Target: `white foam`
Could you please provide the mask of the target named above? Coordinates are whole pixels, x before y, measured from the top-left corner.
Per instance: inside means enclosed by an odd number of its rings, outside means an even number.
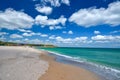
[[[46,51],[53,54],[66,58],[71,60],[79,62],[84,62],[88,60],[78,57],[73,57],[61,54],[54,52],[42,49],[40,49],[40,50]]]

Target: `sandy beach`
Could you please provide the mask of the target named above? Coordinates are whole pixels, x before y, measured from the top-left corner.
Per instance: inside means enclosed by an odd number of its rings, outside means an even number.
[[[38,80],[39,77],[43,75],[48,68],[48,66],[49,66],[47,61],[42,60],[39,58],[41,51],[39,51],[29,47],[22,47],[14,46],[16,47],[12,46],[8,47],[9,46],[0,46],[0,80]]]
[[[98,76],[93,73],[86,70],[82,68],[74,66],[61,63],[57,62],[56,62],[54,57],[46,55],[48,54],[48,53],[41,51],[39,51],[35,49],[28,47],[0,47],[0,80],[100,80]]]
[[[47,55],[47,52],[46,54],[42,54],[40,57],[44,60],[49,62],[49,67],[47,71],[44,75],[39,78],[39,80],[100,80],[99,77],[94,74],[93,73],[86,70],[82,68],[66,64],[60,63],[55,61],[55,58]]]

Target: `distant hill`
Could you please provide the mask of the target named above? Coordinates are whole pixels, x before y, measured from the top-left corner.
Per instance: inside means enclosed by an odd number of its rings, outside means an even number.
[[[56,47],[56,46],[49,44],[30,44],[18,43],[10,42],[6,42],[0,41],[0,46],[34,46],[47,47]]]

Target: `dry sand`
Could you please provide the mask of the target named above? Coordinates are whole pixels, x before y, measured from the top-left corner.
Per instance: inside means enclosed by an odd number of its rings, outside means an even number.
[[[61,63],[55,61],[54,57],[48,56],[46,52],[41,51],[28,47],[13,47],[15,46],[10,47],[4,46],[5,47],[0,47],[0,80],[99,80],[99,77],[94,74],[93,73],[86,70],[82,68],[74,66]]]
[[[41,52],[29,47],[21,47],[15,46],[17,47],[11,46],[12,47],[4,46],[0,46],[0,80],[38,80],[39,77],[43,75],[48,68],[49,64],[48,66],[48,62],[42,60],[41,61],[39,57]]]
[[[44,54],[40,56],[43,60],[45,60],[49,62],[49,67],[47,71],[43,76],[38,79],[41,80],[100,80],[98,76],[93,73],[86,70],[82,68],[74,66],[61,63],[55,61],[54,57],[51,57],[46,54],[47,55]]]

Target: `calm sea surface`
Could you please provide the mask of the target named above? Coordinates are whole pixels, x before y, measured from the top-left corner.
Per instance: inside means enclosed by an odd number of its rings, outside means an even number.
[[[105,72],[106,75],[109,75],[108,73],[110,72],[110,78],[111,77],[113,78],[109,79],[105,79],[108,80],[120,80],[119,75],[120,77],[120,48],[67,48],[63,47],[53,48],[44,48],[36,47],[39,49],[48,50],[46,51],[52,52],[59,55],[63,56],[67,58],[70,58],[74,60],[86,62],[91,63],[98,65],[105,66],[101,68],[106,69],[107,69]],[[113,75],[113,77],[112,77],[111,75]],[[113,69],[113,72],[110,71],[112,71]],[[117,78],[114,78],[115,77]]]

